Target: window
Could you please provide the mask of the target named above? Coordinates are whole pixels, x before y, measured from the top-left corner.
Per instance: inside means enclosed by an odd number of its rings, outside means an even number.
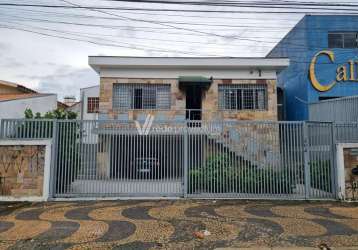
[[[332,32],[328,34],[328,47],[331,48],[358,48],[358,32]]]
[[[329,100],[334,99],[340,98],[342,97],[335,96],[331,97],[333,96],[320,96],[319,99],[319,101]]]
[[[99,111],[99,97],[88,97],[87,100],[87,112],[90,113],[98,113]]]
[[[219,85],[219,109],[240,110],[263,110],[267,109],[267,85],[263,84],[232,84],[228,85]]]
[[[113,89],[113,108],[116,109],[170,109],[170,84],[114,84]]]

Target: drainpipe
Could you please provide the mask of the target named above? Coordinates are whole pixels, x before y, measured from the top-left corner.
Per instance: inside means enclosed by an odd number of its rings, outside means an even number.
[[[83,120],[84,106],[84,96],[82,90],[80,90],[80,107],[81,105],[80,112],[80,117],[81,121]]]

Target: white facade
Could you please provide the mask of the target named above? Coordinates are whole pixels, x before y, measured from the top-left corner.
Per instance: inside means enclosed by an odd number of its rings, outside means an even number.
[[[189,76],[198,75],[210,78],[211,77],[219,79],[277,79],[276,71],[286,68],[289,64],[288,58],[221,58],[217,57],[209,58],[180,58],[174,57],[170,58],[134,57],[117,57],[95,56],[89,56],[89,65],[102,77],[113,77],[142,78],[176,78],[179,76]]]
[[[99,85],[95,86],[93,86],[85,88],[82,88],[80,91],[81,105],[81,117],[79,117],[83,120],[97,120],[98,118],[98,113],[88,113],[88,106],[87,108],[88,101],[88,97],[99,97],[99,93],[100,89]]]
[[[25,118],[24,111],[28,108],[32,109],[33,114],[39,112],[43,114],[49,111],[55,110],[57,107],[57,94],[44,94],[41,95],[26,97],[20,99],[6,100],[0,101],[0,119],[9,118]]]
[[[98,120],[98,113],[89,113],[88,110],[88,98],[91,97],[98,97],[99,99],[99,94],[100,88],[98,84],[97,86],[93,86],[85,88],[80,89],[80,96],[81,100],[79,104],[81,112],[80,113],[80,117],[78,117],[82,120]],[[90,131],[97,125],[94,123],[92,123],[82,129],[86,132],[85,133],[83,138],[83,142],[86,144],[91,144],[95,145],[98,141],[98,136]],[[89,130],[88,132],[85,130]]]

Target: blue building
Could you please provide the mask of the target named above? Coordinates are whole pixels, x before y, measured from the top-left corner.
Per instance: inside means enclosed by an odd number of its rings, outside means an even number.
[[[309,116],[308,111],[308,104],[323,100],[354,95],[358,95],[358,16],[340,15],[306,15],[273,49],[266,57],[288,57],[290,60],[290,66],[280,73],[278,77],[278,85],[283,91],[283,119],[290,120],[307,120]]]

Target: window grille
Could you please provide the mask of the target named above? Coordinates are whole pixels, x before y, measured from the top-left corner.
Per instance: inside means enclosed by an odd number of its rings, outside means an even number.
[[[87,113],[98,113],[99,111],[99,97],[88,97],[87,100]]]
[[[113,108],[116,109],[170,109],[170,84],[118,84],[114,84],[113,89]]]
[[[328,47],[331,48],[358,48],[358,32],[332,32],[328,33]]]
[[[267,110],[267,85],[263,84],[231,84],[229,85],[219,85],[219,109],[224,110],[224,109],[235,110]]]

